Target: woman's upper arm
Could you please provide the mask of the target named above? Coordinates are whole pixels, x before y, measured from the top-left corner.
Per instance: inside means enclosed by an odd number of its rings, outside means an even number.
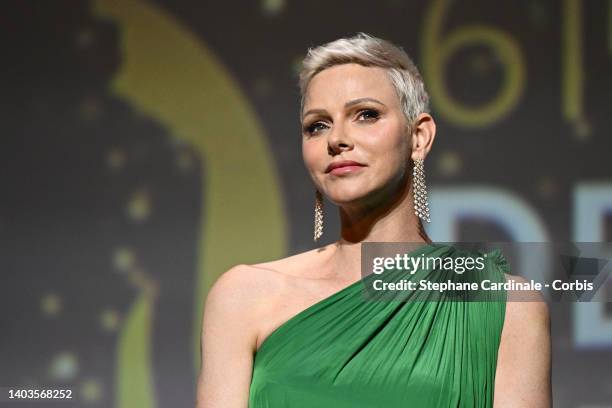
[[[499,348],[494,393],[494,408],[514,407],[531,408],[548,408],[552,406],[551,376],[551,353],[550,320],[548,306],[539,293],[540,292],[509,294],[506,310],[506,314]],[[517,281],[525,282],[524,279],[512,276]]]
[[[196,408],[247,408],[252,369],[253,356],[256,340],[254,309],[251,307],[255,291],[249,290],[248,282],[253,276],[247,265],[237,265],[221,275],[210,289],[205,302],[202,324],[201,347],[201,369],[198,379]]]

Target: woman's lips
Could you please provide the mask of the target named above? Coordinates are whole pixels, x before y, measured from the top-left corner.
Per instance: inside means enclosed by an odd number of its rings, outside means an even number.
[[[357,172],[364,168],[366,166],[354,165],[346,165],[348,166],[337,167],[331,170],[329,174],[338,175],[349,174]]]
[[[338,160],[329,164],[326,169],[325,173],[330,173],[340,168],[359,167],[363,167],[367,165],[356,161],[350,160]],[[349,173],[357,169],[347,169],[349,170],[338,171],[333,174],[343,174],[349,172]]]

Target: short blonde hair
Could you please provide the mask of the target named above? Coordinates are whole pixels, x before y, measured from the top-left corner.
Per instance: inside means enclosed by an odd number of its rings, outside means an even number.
[[[425,112],[430,113],[429,96],[425,89],[422,77],[412,60],[402,48],[382,39],[371,36],[360,31],[357,35],[349,38],[342,38],[314,48],[309,48],[308,52],[302,63],[302,69],[299,75],[299,85],[301,94],[300,117],[303,110],[307,87],[314,76],[325,69],[337,65],[349,63],[355,63],[367,67],[371,66],[385,68],[398,95],[403,112],[409,124],[412,125],[420,113]]]

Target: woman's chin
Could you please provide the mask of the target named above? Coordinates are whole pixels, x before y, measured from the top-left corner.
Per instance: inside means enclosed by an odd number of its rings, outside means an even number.
[[[332,195],[328,197],[328,200],[337,206],[342,207],[351,206],[355,207],[359,207],[363,206],[367,203],[368,199],[368,195],[366,191],[362,190],[356,192],[349,192],[337,193]]]

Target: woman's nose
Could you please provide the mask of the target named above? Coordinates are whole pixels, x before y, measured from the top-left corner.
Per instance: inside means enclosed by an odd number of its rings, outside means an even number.
[[[351,138],[348,131],[344,125],[336,125],[328,135],[328,149],[330,154],[337,153],[347,150],[351,149],[353,145]]]

